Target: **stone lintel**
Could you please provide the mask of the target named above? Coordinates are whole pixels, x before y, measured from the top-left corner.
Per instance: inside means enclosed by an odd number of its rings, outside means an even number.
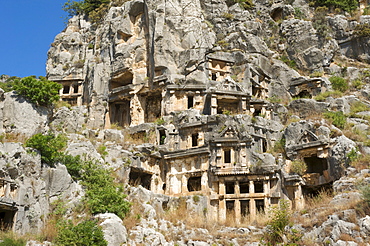
[[[206,154],[209,155],[210,153],[208,146],[206,146],[202,147],[189,149],[184,150],[174,151],[172,153],[168,153],[164,155],[164,159],[167,159],[182,158],[194,155],[202,155]]]

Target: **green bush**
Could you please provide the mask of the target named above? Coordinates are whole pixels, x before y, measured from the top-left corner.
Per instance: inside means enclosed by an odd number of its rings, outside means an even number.
[[[8,78],[4,81],[6,82],[0,83],[0,88],[4,90],[4,92],[9,92],[15,89],[13,89],[13,88],[15,81],[17,81],[21,78],[14,76]]]
[[[337,90],[344,93],[345,92],[349,89],[348,83],[344,78],[336,76],[333,76],[329,79],[332,85],[332,88],[335,90]]]
[[[100,227],[97,225],[95,220],[87,220],[75,225],[70,221],[64,221],[59,223],[59,229],[57,237],[55,241],[55,245],[60,246],[72,245],[75,246],[106,246],[107,244],[106,240],[104,239],[104,235]]]
[[[84,15],[88,16],[88,17],[92,23],[96,23],[100,21],[105,15],[109,8],[111,2],[113,6],[117,6],[121,5],[128,0],[91,0],[75,1],[69,0],[62,6],[63,10],[70,14],[69,15],[69,16],[80,15]]]
[[[271,218],[267,225],[267,231],[265,234],[264,240],[270,244],[267,245],[275,245],[278,243],[283,242],[283,236],[287,234],[286,233],[285,227],[289,225],[289,220],[291,215],[289,211],[289,205],[287,200],[280,200],[279,203],[278,207],[273,208]]]
[[[124,218],[127,213],[129,212],[131,204],[125,200],[126,196],[123,192],[123,187],[118,185],[114,183],[113,177],[111,175],[111,171],[104,168],[92,161],[88,161],[83,164],[82,168],[81,177],[82,183],[86,188],[86,192],[85,199],[86,203],[92,214],[103,213],[107,212],[114,213],[121,218]]]
[[[327,112],[323,113],[324,117],[327,119],[331,120],[333,125],[334,125],[339,128],[343,129],[346,123],[346,117],[342,111],[338,111],[336,112]]]
[[[294,60],[290,60],[287,56],[283,55],[284,56],[281,56],[280,60],[287,64],[288,66],[294,69],[297,69],[297,65],[295,61]]]
[[[58,162],[63,163],[66,167],[68,172],[74,180],[78,180],[81,179],[81,175],[80,173],[83,167],[83,160],[78,156],[65,155],[63,154],[58,158]]]
[[[26,240],[22,239],[5,238],[0,242],[0,246],[25,246],[26,244]]]
[[[368,111],[370,110],[369,106],[364,103],[360,101],[356,101],[352,103],[350,109],[350,114],[353,115],[359,112]]]
[[[325,6],[329,8],[334,9],[338,8],[344,11],[351,12],[357,9],[359,3],[358,0],[315,0],[316,5],[321,6]]]
[[[306,172],[307,168],[307,167],[306,163],[302,160],[296,160],[292,162],[290,169],[291,172],[298,174],[302,176]]]
[[[254,6],[253,0],[234,0],[235,3],[239,3],[240,7],[246,10],[253,8],[255,5]]]
[[[370,206],[370,185],[368,184],[369,185],[365,185],[360,188],[360,189],[362,196],[363,199],[365,203],[369,206]]]
[[[63,86],[58,83],[46,80],[43,76],[38,79],[34,77],[30,76],[14,81],[13,89],[17,91],[21,95],[27,98],[32,101],[32,102],[42,106],[48,106],[59,100],[59,91]]]
[[[28,147],[36,149],[40,152],[41,156],[41,161],[46,164],[50,166],[54,166],[55,163],[60,159],[62,154],[61,151],[66,145],[67,143],[67,139],[64,135],[60,134],[56,136],[52,133],[49,133],[45,135],[44,135],[40,133],[34,135],[29,139],[26,142],[26,147]]]
[[[316,30],[317,34],[321,36],[326,38],[328,35],[330,31],[330,28],[328,24],[327,23],[326,14],[327,16],[328,8],[325,6],[321,6],[323,7],[317,7],[315,10],[312,20],[312,24],[313,26]]]
[[[329,91],[323,92],[313,98],[316,100],[319,101],[325,101],[325,99],[329,97],[338,98],[343,96],[343,93],[339,91],[335,90],[337,91]]]
[[[354,30],[354,36],[361,37],[370,37],[370,24],[368,23],[361,23],[357,25]]]

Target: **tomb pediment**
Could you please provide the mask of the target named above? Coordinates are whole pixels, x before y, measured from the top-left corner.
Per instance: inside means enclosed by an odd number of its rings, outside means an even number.
[[[312,142],[318,141],[318,137],[312,132],[307,130],[305,131],[304,131],[302,135],[300,137],[298,143],[299,145],[306,144]]]
[[[221,83],[217,85],[216,89],[218,90],[216,91],[229,91],[244,92],[244,90],[241,85],[237,83],[232,79],[230,77],[226,77]]]
[[[220,132],[219,137],[222,138],[238,138],[239,133],[235,127],[233,126],[228,126]]]

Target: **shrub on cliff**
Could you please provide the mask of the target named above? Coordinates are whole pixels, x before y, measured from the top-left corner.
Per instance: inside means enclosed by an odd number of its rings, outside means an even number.
[[[85,201],[92,214],[105,213],[105,212],[114,213],[121,218],[124,218],[127,213],[129,212],[131,205],[128,201],[125,200],[126,196],[123,192],[123,187],[115,183],[110,170],[104,168],[98,164],[92,161],[86,161],[82,166],[81,179],[82,183],[86,188]]]
[[[56,136],[52,133],[49,133],[44,135],[40,133],[34,135],[29,139],[26,142],[26,147],[28,147],[36,149],[40,152],[42,162],[50,166],[54,166],[55,163],[60,159],[62,154],[60,151],[66,146],[67,140],[65,136],[60,134]]]
[[[344,78],[336,76],[331,76],[329,80],[331,82],[333,90],[337,90],[344,93],[345,92],[347,91],[349,87],[348,83]]]
[[[64,221],[59,224],[59,230],[58,235],[55,241],[55,245],[60,246],[68,245],[83,246],[106,246],[108,242],[104,239],[104,235],[102,231],[100,226],[97,225],[95,220],[87,220],[75,225],[70,221]]]
[[[27,98],[32,101],[32,102],[42,106],[48,106],[59,100],[59,91],[63,86],[53,81],[49,81],[45,78],[41,76],[38,80],[34,77],[30,76],[14,81],[13,89],[23,96]]]
[[[333,9],[338,8],[342,10],[347,12],[351,12],[357,9],[359,2],[356,0],[316,0],[315,3],[319,6],[325,6]]]

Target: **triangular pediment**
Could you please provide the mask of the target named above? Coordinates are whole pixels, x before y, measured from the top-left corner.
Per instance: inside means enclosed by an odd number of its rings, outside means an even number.
[[[239,133],[235,127],[231,126],[228,126],[220,132],[219,137],[224,138],[238,138]]]
[[[217,85],[217,90],[222,91],[231,91],[244,92],[244,90],[242,86],[238,83],[233,80],[233,79],[228,76],[222,82]]]
[[[304,144],[317,141],[318,139],[318,137],[312,132],[307,130],[305,131],[304,131],[299,139],[298,143],[300,144]]]

